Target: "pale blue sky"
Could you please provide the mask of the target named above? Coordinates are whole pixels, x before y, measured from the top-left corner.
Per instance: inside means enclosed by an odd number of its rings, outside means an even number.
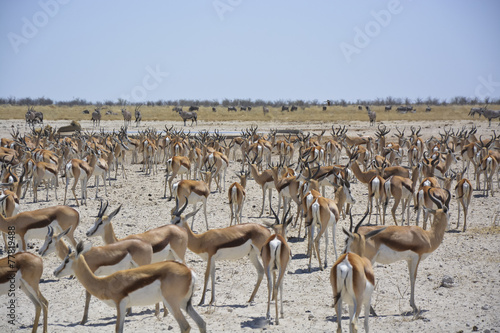
[[[319,100],[334,99],[356,100],[390,96],[415,98],[433,96],[441,99],[457,96],[500,97],[500,1],[310,1],[218,0],[196,1],[107,1],[55,0],[25,1],[0,0],[0,97],[30,97],[35,98],[44,96],[56,100],[67,100],[77,97],[92,101],[115,100],[121,97],[133,102],[151,100],[247,98],[268,100],[289,99]]]

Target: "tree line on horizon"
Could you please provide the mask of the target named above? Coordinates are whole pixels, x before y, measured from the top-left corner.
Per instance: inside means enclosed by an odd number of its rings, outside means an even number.
[[[4,98],[0,97],[0,105],[37,106],[35,105],[44,106],[52,105],[63,106],[84,106],[88,105],[107,106],[141,105],[152,106],[194,106],[213,107],[246,106],[257,107],[262,106],[275,107],[288,106],[293,105],[299,107],[323,106],[328,104],[333,106],[366,105],[380,106],[385,105],[430,105],[434,106],[457,105],[471,105],[500,104],[500,98],[485,97],[485,98],[458,96],[449,99],[442,99],[431,97],[425,99],[421,98],[412,99],[408,98],[395,98],[390,96],[385,98],[377,98],[373,100],[367,99],[358,99],[355,101],[348,101],[344,99],[320,101],[316,99],[312,100],[302,100],[280,99],[272,101],[260,99],[229,99],[225,98],[220,101],[217,99],[209,100],[189,99],[163,100],[139,102],[130,102],[120,98],[115,101],[110,100],[106,100],[99,102],[94,102],[80,98],[64,101],[55,101],[49,98],[44,97],[34,98],[27,97],[23,98],[10,97]]]

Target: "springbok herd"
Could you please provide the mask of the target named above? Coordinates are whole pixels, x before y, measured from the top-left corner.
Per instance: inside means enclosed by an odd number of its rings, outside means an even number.
[[[421,295],[420,286],[430,283],[419,269],[422,262],[452,236],[469,234],[466,229],[475,227],[470,215],[476,205],[491,206],[492,224],[499,222],[499,188],[500,136],[488,129],[479,130],[474,125],[440,128],[425,136],[419,126],[378,125],[372,135],[362,135],[338,124],[321,130],[309,131],[264,130],[252,125],[231,137],[218,130],[189,132],[170,126],[159,129],[149,128],[130,135],[125,127],[99,132],[81,132],[64,138],[49,129],[30,130],[22,134],[15,128],[1,139],[0,157],[2,187],[0,225],[6,243],[0,261],[1,311],[0,328],[12,329],[29,325],[30,312],[19,306],[13,311],[6,309],[9,303],[28,304],[18,297],[19,287],[36,306],[32,332],[37,330],[41,313],[43,331],[90,327],[104,314],[91,309],[100,306],[91,296],[116,309],[116,318],[105,318],[106,331],[114,324],[118,333],[129,325],[141,330],[149,329],[137,321],[137,307],[155,305],[155,316],[171,314],[183,332],[188,332],[193,324],[202,332],[216,331],[218,314],[224,310],[224,321],[240,321],[242,328],[269,327],[274,330],[286,324],[295,301],[302,296],[314,299],[306,312],[334,305],[330,318],[318,323],[323,330],[331,331],[335,320],[340,333],[343,303],[349,304],[349,328],[356,332],[359,313],[364,317],[364,330],[368,332],[370,315],[387,316],[385,308],[373,304],[372,294],[380,282],[390,278],[380,266],[402,261],[408,264],[410,310],[415,317],[440,308],[420,309],[415,300],[438,298],[436,294]],[[85,309],[82,320],[64,317],[52,326],[51,315],[62,316],[55,309]],[[259,303],[266,303],[267,310],[256,317],[241,316]],[[329,280],[330,288],[315,296],[313,284]],[[268,289],[267,298],[259,297],[258,288],[264,278]],[[167,317],[152,329],[165,330],[173,321]],[[288,290],[303,280],[310,281],[294,289],[305,295],[291,294]],[[55,299],[46,300],[49,289],[58,290]],[[239,260],[232,266],[224,265],[228,259]],[[257,272],[247,267],[246,256]],[[10,324],[8,313],[18,318]],[[84,290],[86,295],[85,306],[80,298]],[[92,247],[91,239],[104,245]],[[309,322],[319,320],[309,313]]]

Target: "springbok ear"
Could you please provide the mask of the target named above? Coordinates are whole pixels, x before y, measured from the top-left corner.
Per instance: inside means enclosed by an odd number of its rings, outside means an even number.
[[[57,236],[57,240],[59,240],[68,234],[69,232],[72,228],[73,227],[71,227],[67,229],[61,233]],[[53,231],[52,234],[53,236]]]
[[[185,219],[188,219],[196,215],[201,208],[200,206],[197,210],[186,215],[185,214]]]
[[[345,235],[346,234],[349,238],[353,238],[353,234],[343,227],[342,229]]]
[[[263,225],[267,228],[272,229],[275,224],[268,222],[263,222]]]
[[[370,238],[375,236],[386,229],[388,227],[385,227],[380,229],[374,230],[365,235],[365,239],[368,240]]]
[[[81,241],[77,244],[76,251],[76,257],[78,257],[83,254],[87,252],[91,249],[92,245],[92,243],[90,242],[85,243],[82,241]]]
[[[121,209],[122,205],[120,205],[117,209],[108,215],[109,220],[110,220],[116,216],[119,212]]]
[[[433,214],[437,213],[436,212],[436,210],[434,209],[428,208],[424,206],[423,208],[425,212]]]

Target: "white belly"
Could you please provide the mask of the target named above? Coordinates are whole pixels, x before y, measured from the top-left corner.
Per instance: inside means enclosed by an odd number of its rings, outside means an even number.
[[[192,191],[188,197],[189,204],[194,204],[200,202],[204,202],[206,198],[204,197],[206,196],[199,195],[193,192]]]
[[[134,266],[132,263],[132,258],[130,254],[127,254],[121,261],[113,265],[102,266],[97,269],[94,273],[95,275],[100,276],[106,276],[118,271],[133,268]]]
[[[289,186],[288,186],[284,188],[283,188],[281,192],[280,193],[283,197],[290,198],[291,198]]]
[[[213,257],[214,260],[236,260],[242,258],[250,253],[252,241],[250,238],[248,241],[241,245],[236,247],[225,248],[219,249]]]
[[[162,301],[161,283],[158,279],[152,283],[144,287],[132,292],[126,297],[127,307],[134,306],[145,306],[157,303]]]
[[[40,227],[42,228],[30,229],[28,230],[25,235],[25,240],[27,241],[31,239],[40,239],[44,240],[48,232],[48,227]],[[63,231],[61,229],[57,220],[53,220],[50,225],[54,230],[55,233],[59,233]]]
[[[391,249],[385,245],[381,245],[378,253],[374,261],[384,264],[390,264],[401,260],[405,260],[407,261],[417,259],[418,255],[414,252],[409,250],[405,251],[395,251]]]
[[[178,174],[185,174],[189,171],[185,166],[182,165],[179,167]]]
[[[173,251],[170,246],[170,244],[168,244],[165,248],[158,252],[152,254],[152,263],[155,263],[160,262],[166,260],[172,259],[173,260],[177,260],[178,258],[173,255]]]

